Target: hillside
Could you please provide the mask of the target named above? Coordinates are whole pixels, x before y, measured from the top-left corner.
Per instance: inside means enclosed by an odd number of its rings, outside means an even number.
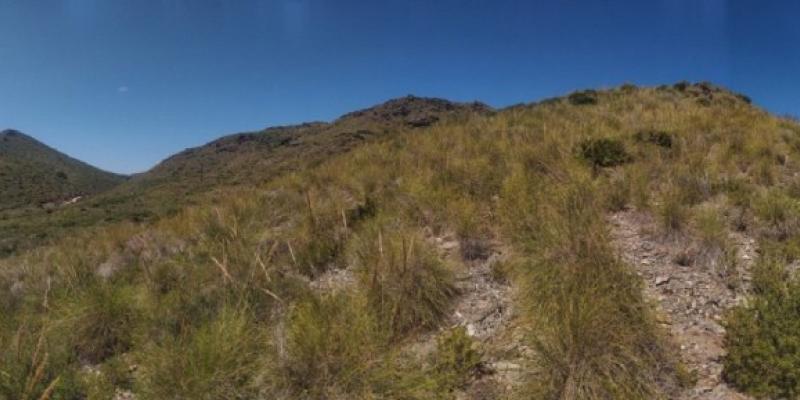
[[[125,181],[126,177],[103,171],[61,153],[20,132],[12,130],[0,131],[0,191],[3,195],[0,199],[0,213],[9,209],[32,206],[41,206],[48,203],[56,205],[78,196],[90,196],[107,190]]]
[[[268,128],[261,131],[235,134],[226,136],[199,147],[185,150],[168,158],[149,171],[136,177],[118,189],[115,194],[145,196],[160,192],[168,192],[176,208],[181,206],[186,196],[221,187],[260,184],[283,172],[311,166],[334,155],[346,152],[366,141],[388,134],[397,134],[406,130],[427,127],[439,121],[467,116],[473,113],[486,114],[492,112],[491,108],[479,103],[462,104],[440,99],[409,96],[391,100],[373,107],[347,114],[330,123],[320,122]]]
[[[310,124],[228,137],[171,158],[125,186],[150,193],[191,193],[192,187],[168,186],[170,176],[210,185],[213,196],[200,196],[179,212],[136,224],[121,222],[75,230],[53,244],[0,261],[0,398],[231,399],[709,399],[796,398],[800,390],[800,278],[795,274],[800,258],[800,123],[758,109],[744,96],[709,83],[589,90],[487,113],[484,107],[468,106],[465,113],[435,120],[401,105],[409,99],[346,115],[330,124]],[[229,175],[251,165],[260,174]],[[361,130],[375,133],[371,141],[356,140]],[[216,184],[233,179],[242,184],[228,187]]]
[[[82,199],[80,204],[63,207],[41,207],[44,202],[69,196],[58,197],[59,192],[48,184],[57,168],[30,168],[25,160],[18,158],[8,159],[14,170],[7,175],[28,183],[28,191],[7,201],[8,209],[0,212],[0,257],[52,240],[78,228],[125,221],[141,222],[176,213],[187,205],[213,201],[217,197],[225,197],[225,188],[261,184],[284,172],[310,166],[377,138],[429,126],[439,121],[463,118],[474,113],[487,114],[493,111],[481,103],[458,103],[440,99],[406,96],[345,115],[330,123],[321,122],[265,129],[226,136],[199,147],[185,150],[168,158],[147,172],[137,175],[101,195]],[[40,171],[37,176],[49,173],[46,179],[21,179],[34,171]],[[18,134],[13,142],[36,143],[31,139]],[[96,192],[64,190],[73,196]],[[33,158],[47,159],[45,150]],[[32,193],[35,188],[40,190],[38,198]],[[20,208],[29,204],[37,206]]]

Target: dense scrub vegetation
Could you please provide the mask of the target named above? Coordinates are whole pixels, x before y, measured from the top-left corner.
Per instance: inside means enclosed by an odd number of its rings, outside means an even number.
[[[255,189],[229,190],[222,202],[191,207],[147,225],[120,224],[82,231],[56,244],[1,261],[0,281],[0,398],[110,398],[117,389],[131,390],[143,399],[183,398],[450,399],[480,371],[482,348],[461,329],[443,326],[444,318],[460,295],[453,278],[463,264],[446,262],[431,237],[452,232],[462,243],[463,258],[481,257],[490,241],[502,243],[510,252],[504,272],[517,290],[518,321],[525,343],[534,350],[513,396],[552,399],[666,399],[690,381],[642,295],[640,278],[612,252],[604,217],[609,212],[631,206],[660,215],[665,234],[693,231],[707,247],[725,248],[724,229],[743,229],[763,239],[765,255],[781,256],[778,266],[759,270],[754,301],[731,313],[727,378],[739,388],[766,396],[796,396],[795,372],[800,369],[794,355],[797,291],[782,266],[798,256],[795,157],[800,150],[800,129],[796,123],[772,117],[729,92],[704,84],[653,89],[628,87],[506,109],[494,115],[468,114],[401,135],[388,136],[301,170],[285,172]],[[318,290],[312,283],[326,272],[354,268],[357,279],[343,290]],[[430,333],[438,333],[434,352],[423,355],[413,352],[414,343]],[[753,379],[775,361],[780,364],[766,380]],[[702,211],[713,201],[725,205],[717,212]]]

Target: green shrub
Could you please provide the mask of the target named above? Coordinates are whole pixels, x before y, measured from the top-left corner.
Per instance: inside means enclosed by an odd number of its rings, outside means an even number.
[[[800,396],[800,281],[788,277],[782,263],[777,260],[762,260],[755,269],[753,285],[754,295],[746,304],[736,307],[726,319],[726,330],[725,345],[727,352],[724,362],[723,376],[730,383],[741,390],[760,398],[781,398],[792,399]]]
[[[592,105],[597,103],[597,92],[593,90],[586,90],[572,93],[568,96],[568,100],[571,104],[576,105]]]
[[[681,81],[674,84],[673,87],[675,89],[682,92],[686,90],[687,88],[691,86],[691,85],[692,84],[687,81]]]
[[[624,164],[632,161],[632,157],[627,152],[623,143],[619,139],[602,138],[600,139],[591,139],[581,142],[579,146],[579,152],[582,158],[595,167],[611,167]]]
[[[634,136],[635,140],[639,141],[639,142],[655,144],[655,145],[666,148],[671,148],[673,145],[673,135],[664,131],[654,130],[646,130],[637,132]]]

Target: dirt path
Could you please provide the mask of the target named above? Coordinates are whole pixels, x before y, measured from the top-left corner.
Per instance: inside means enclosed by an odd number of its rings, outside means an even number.
[[[514,314],[512,288],[509,282],[497,278],[493,270],[497,263],[503,262],[504,256],[499,243],[487,244],[486,252],[472,259],[465,259],[461,243],[452,235],[432,238],[443,258],[458,266],[456,280],[460,295],[455,301],[451,316],[442,326],[447,327],[463,326],[468,334],[479,344],[484,355],[483,373],[474,380],[461,392],[457,394],[457,399],[472,400],[490,400],[507,398],[519,382],[522,372],[523,359],[519,344],[520,340],[514,336],[512,331]],[[436,333],[425,341],[429,347],[435,344],[435,337],[440,333]]]
[[[697,380],[695,387],[686,390],[677,398],[684,400],[749,399],[730,388],[721,380],[724,330],[720,323],[725,311],[742,301],[750,283],[749,269],[755,257],[755,241],[739,233],[729,233],[729,239],[736,249],[735,273],[730,269],[724,269],[718,254],[702,254],[692,240],[686,237],[666,239],[656,233],[655,224],[649,215],[632,211],[624,211],[609,216],[613,241],[622,258],[634,267],[645,283],[644,293],[656,306],[660,321],[666,325],[673,341],[679,346],[682,360],[688,368],[696,374]]]

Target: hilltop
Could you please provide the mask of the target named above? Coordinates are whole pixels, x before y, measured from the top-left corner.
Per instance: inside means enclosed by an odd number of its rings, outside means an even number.
[[[346,114],[330,123],[314,122],[291,126],[272,127],[256,132],[247,132],[225,136],[199,147],[188,149],[169,157],[150,170],[138,176],[119,188],[118,193],[135,193],[139,196],[146,196],[148,191],[167,191],[177,195],[175,201],[186,196],[220,187],[228,187],[246,184],[250,185],[262,183],[285,171],[296,170],[313,165],[334,155],[344,153],[365,142],[382,136],[430,126],[441,120],[463,117],[472,113],[487,114],[492,112],[491,107],[478,103],[457,103],[441,99],[405,96],[365,109]],[[176,207],[182,204],[178,201]]]
[[[453,106],[437,101],[424,103],[436,111],[435,119],[400,100],[332,121],[231,136],[170,158],[151,173],[124,184],[173,196],[193,190],[167,178],[211,183],[178,211],[133,224],[123,221],[77,228],[52,243],[0,261],[0,398],[86,398],[467,399],[736,399],[797,397],[800,368],[800,278],[796,273],[800,257],[800,124],[759,109],[745,96],[712,84],[679,82],[673,85],[586,90],[543,101],[496,110],[467,104],[456,115],[441,114]],[[241,175],[240,185],[223,186],[230,176],[199,174],[198,165],[215,165],[229,175],[252,164],[260,175]],[[156,206],[152,197],[137,206]]]

